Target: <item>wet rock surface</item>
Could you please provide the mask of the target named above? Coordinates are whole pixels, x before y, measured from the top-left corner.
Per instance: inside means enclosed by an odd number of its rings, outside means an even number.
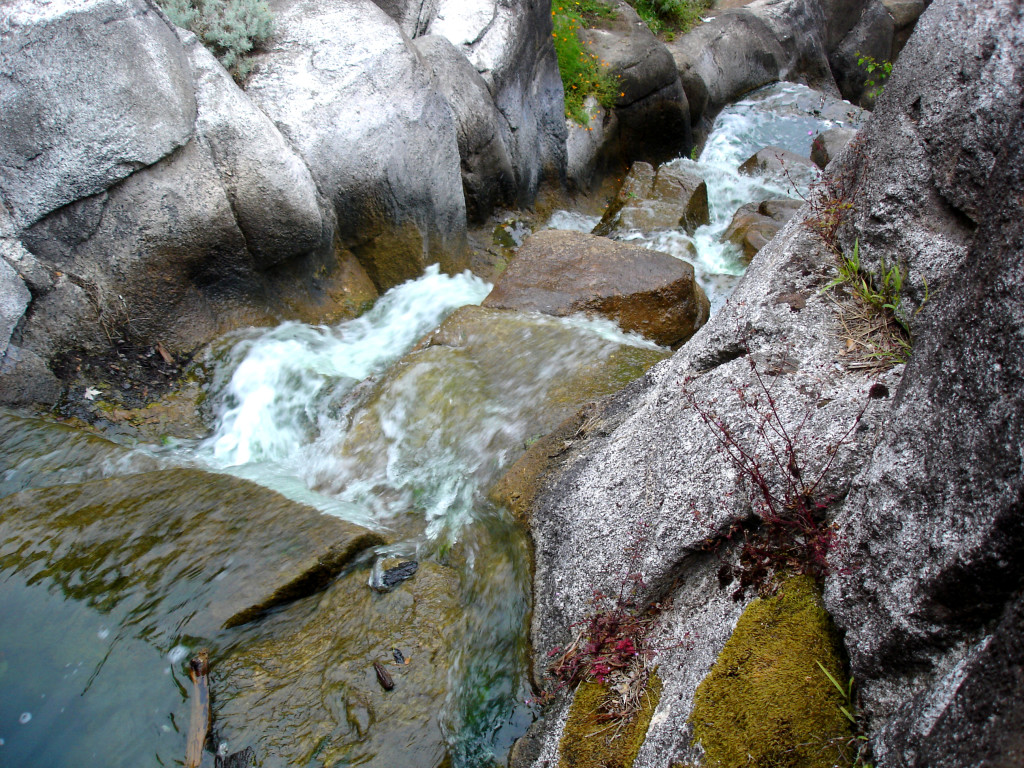
[[[482,305],[487,307],[534,311],[555,315],[589,312],[614,319],[626,330],[635,331],[660,344],[668,346],[682,343],[707,320],[708,300],[694,280],[692,266],[673,257],[594,236],[571,232],[546,231],[537,233],[527,240]]]
[[[105,604],[136,613],[137,631],[152,639],[165,642],[182,634],[210,637],[217,630],[251,621],[273,607],[317,591],[361,551],[384,540],[377,534],[296,504],[247,481],[190,470],[163,470],[95,482],[23,491],[5,498],[0,526],[0,569],[27,579],[49,578],[74,599]],[[305,518],[305,525],[296,525],[297,514]]]
[[[827,166],[858,133],[855,129],[836,127],[825,131],[815,137],[811,151],[811,160],[823,171]]]
[[[735,213],[727,229],[721,239],[733,243],[742,249],[742,257],[747,263],[772,239],[803,205],[802,201],[783,199],[774,199],[755,204],[744,205]]]

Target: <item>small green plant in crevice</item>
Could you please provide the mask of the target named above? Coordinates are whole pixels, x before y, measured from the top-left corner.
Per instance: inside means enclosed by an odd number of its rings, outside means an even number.
[[[864,96],[873,101],[879,97],[884,90],[885,84],[893,69],[893,62],[886,60],[877,60],[869,55],[858,53],[858,66],[862,67],[869,76],[864,83],[866,90]]]
[[[553,4],[552,11],[553,30],[552,35],[564,92],[565,116],[580,125],[589,127],[591,117],[586,107],[586,99],[592,95],[601,106],[607,109],[614,107],[616,99],[624,95],[619,89],[618,80],[607,71],[609,64],[590,51],[589,47],[580,38],[578,33],[585,25],[585,20],[592,21],[596,18],[608,18],[607,13],[615,14],[614,9],[595,0],[583,0],[583,2]]]
[[[841,684],[835,675],[820,660],[816,660],[817,666],[838,693],[840,700],[837,704],[838,709],[849,722],[852,730],[852,737],[848,742],[849,751],[853,752],[852,768],[872,768],[869,758],[868,738],[864,720],[857,709],[854,678],[850,676],[847,685]]]
[[[699,23],[702,15],[712,4],[712,0],[627,0],[640,17],[654,34],[663,34],[671,39],[677,34],[684,34]]]
[[[215,54],[222,64],[238,82],[242,82],[251,71],[253,64],[249,54],[269,40],[274,30],[272,13],[263,0],[157,0],[161,7],[174,24],[191,31]]]
[[[912,336],[909,322],[910,316],[905,308],[903,295],[904,273],[897,263],[889,264],[881,257],[878,272],[867,271],[861,263],[859,240],[856,240],[851,254],[840,253],[837,260],[838,274],[822,291],[831,291],[835,294],[845,290],[845,295],[839,294],[835,299],[842,310],[840,318],[846,341],[845,354],[852,357],[851,366],[857,368],[882,368],[907,361],[912,347]],[[925,293],[921,306],[928,301],[929,291],[925,280]]]

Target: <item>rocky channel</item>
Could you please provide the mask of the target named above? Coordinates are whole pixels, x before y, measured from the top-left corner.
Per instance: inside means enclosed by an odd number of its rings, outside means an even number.
[[[217,45],[171,23],[172,4],[143,0],[14,0],[0,7],[0,647],[0,765],[378,766],[564,768],[1019,766],[1024,756],[1022,655],[1024,376],[1024,10],[1016,0],[720,0],[702,5],[689,31],[653,33],[632,3],[612,0],[577,35],[616,81],[618,97],[587,106],[588,123],[566,118],[549,4],[525,0],[269,0],[273,28],[242,71],[224,69]],[[192,656],[209,660],[209,678],[197,683]]]

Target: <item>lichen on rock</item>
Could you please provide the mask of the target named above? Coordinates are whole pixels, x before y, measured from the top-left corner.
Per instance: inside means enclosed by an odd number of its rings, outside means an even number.
[[[803,576],[790,578],[774,597],[755,600],[747,607],[708,676],[698,687],[690,722],[694,730],[694,740],[705,750],[704,766],[719,768],[754,765],[764,768],[827,768],[852,762],[846,751],[852,736],[850,723],[842,712],[843,699],[819,666],[819,662],[837,681],[843,677],[833,627],[813,579]]]

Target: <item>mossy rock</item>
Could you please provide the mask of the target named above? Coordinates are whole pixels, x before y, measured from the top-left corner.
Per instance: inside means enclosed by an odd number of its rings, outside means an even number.
[[[592,681],[584,682],[577,688],[561,740],[559,768],[631,768],[643,743],[652,717],[661,695],[662,683],[656,674],[651,674],[646,688],[642,707],[631,720],[618,727],[613,723],[597,720],[595,714],[609,692],[605,685]]]
[[[819,661],[837,681],[845,679],[837,650],[833,626],[813,580],[807,577],[790,578],[775,597],[755,600],[747,607],[710,673],[698,687],[690,721],[694,729],[694,740],[705,750],[704,766],[723,768],[754,766],[761,768],[828,768],[853,762],[845,751],[852,736],[850,724],[839,708],[846,703],[818,665]]]

